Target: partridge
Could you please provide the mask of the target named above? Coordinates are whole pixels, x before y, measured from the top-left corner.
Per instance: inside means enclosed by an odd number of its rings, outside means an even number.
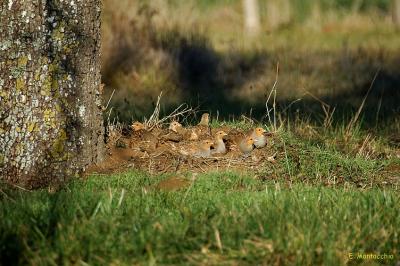
[[[198,136],[196,132],[192,129],[187,129],[182,126],[179,122],[175,121],[172,121],[168,129],[174,132],[182,137],[182,139],[185,139],[193,141],[194,140],[198,140]]]
[[[254,146],[257,148],[261,148],[265,147],[267,143],[266,130],[262,128],[258,127],[253,130],[250,136],[254,139]]]
[[[133,122],[135,123],[132,123],[131,127],[133,131],[132,134],[132,138],[138,138],[142,140],[149,141],[153,141],[153,142],[157,140],[156,136],[149,131],[145,129],[145,127],[142,123],[138,122]]]
[[[144,125],[142,123],[138,122],[134,122],[131,126],[132,130],[133,130],[130,141],[129,145],[132,149],[134,146],[138,146],[142,150],[153,150],[157,147],[158,143],[158,138],[150,132],[146,130]]]
[[[167,130],[160,134],[159,137],[161,140],[166,141],[179,142],[183,140],[183,136],[184,135],[180,134],[182,126],[179,122],[174,121],[172,122],[171,122]]]
[[[208,127],[209,125],[209,114],[207,113],[203,113],[201,119],[201,120],[198,125],[200,126],[204,126]]]
[[[208,113],[204,113],[201,118],[201,121],[195,126],[191,128],[193,135],[197,136],[198,141],[199,140],[203,140],[210,139],[211,137],[211,129],[209,125],[209,115]]]
[[[184,143],[180,148],[179,153],[186,156],[203,157],[201,158],[210,157],[211,155],[211,147],[215,144],[210,140],[203,140],[195,144],[193,143],[184,145],[186,144]]]
[[[225,154],[227,151],[224,141],[224,138],[228,135],[223,131],[218,131],[215,136],[215,145],[213,151],[212,149],[212,154]]]
[[[201,141],[197,147],[191,151],[191,154],[195,157],[202,157],[202,158],[211,156],[211,147],[212,147],[214,143],[210,140],[203,140],[205,141]]]
[[[133,122],[131,126],[132,130],[135,132],[142,130],[146,129],[145,128],[144,124],[140,122],[136,121],[137,122]]]
[[[168,129],[174,132],[179,133],[178,131],[180,131],[184,128],[183,127],[179,122],[175,121],[174,121],[172,122],[171,122]]]
[[[242,140],[246,138],[246,135],[242,132],[236,129],[231,129],[227,135],[224,139],[227,150],[233,151],[237,151],[238,150],[238,146],[241,142]]]
[[[248,155],[254,148],[254,139],[251,137],[247,137],[241,141],[239,145],[239,148],[242,153],[246,155]]]

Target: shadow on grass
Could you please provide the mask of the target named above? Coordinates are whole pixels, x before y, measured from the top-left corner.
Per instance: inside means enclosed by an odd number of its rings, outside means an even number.
[[[3,244],[1,248],[0,249],[0,264],[3,265],[19,265],[20,260],[21,260],[20,256],[22,255],[25,250],[24,245],[22,240],[18,234],[13,232],[4,232],[0,234],[2,235],[2,237],[1,241]]]
[[[231,115],[240,115],[243,111],[241,107],[246,105],[246,100],[239,102],[232,99],[231,91],[244,85],[250,80],[256,79],[263,75],[263,69],[268,65],[269,57],[267,53],[262,51],[232,51],[227,54],[216,52],[206,38],[200,35],[182,36],[177,30],[163,35],[160,41],[160,48],[173,58],[175,70],[177,77],[176,83],[178,88],[183,91],[183,101],[206,110],[216,113],[217,111],[224,117]]]
[[[290,116],[299,113],[318,123],[323,113],[320,100],[331,106],[331,110],[335,109],[334,118],[342,122],[348,120],[357,111],[371,84],[374,75],[379,72],[363,109],[363,120],[367,127],[384,125],[393,120],[400,111],[400,72],[397,66],[400,61],[400,54],[395,54],[382,50],[353,49],[345,48],[327,52],[310,51],[299,54],[294,51],[284,51],[275,54],[262,50],[249,51],[239,50],[232,50],[228,52],[217,52],[203,35],[193,33],[184,35],[176,30],[154,35],[146,45],[152,46],[133,50],[128,47],[121,46],[111,66],[103,66],[103,69],[113,69],[118,73],[122,72],[129,76],[133,66],[137,70],[141,65],[147,64],[144,68],[151,68],[150,60],[162,60],[156,57],[162,56],[164,61],[156,70],[156,75],[167,76],[166,82],[153,82],[154,96],[149,96],[145,93],[132,95],[143,86],[143,82],[134,85],[124,84],[129,88],[127,92],[115,98],[112,103],[119,119],[129,122],[133,119],[140,119],[144,116],[149,116],[153,110],[156,97],[161,90],[165,90],[165,83],[173,84],[174,90],[166,92],[167,101],[161,111],[166,114],[177,106],[178,102],[168,101],[176,96],[180,103],[185,102],[192,106],[199,106],[201,110],[212,112],[213,118],[218,114],[219,119],[229,119],[244,114],[262,121],[266,114],[265,101],[275,79],[275,65],[279,61],[282,69],[278,80],[277,105],[280,112],[286,113]],[[102,78],[105,83],[119,90],[111,71],[106,71]],[[147,51],[158,51],[153,59],[146,57],[145,64],[140,60]],[[141,106],[146,97],[148,98],[146,107]]]
[[[373,83],[373,75],[369,75],[364,78],[370,77],[371,81],[366,81],[362,84],[354,86],[350,89],[344,90],[336,94],[320,95],[318,98],[308,97],[296,102],[292,100],[279,100],[277,104],[280,110],[285,110],[284,114],[293,118],[297,115],[305,116],[318,124],[322,124],[326,117],[322,105],[326,104],[331,112],[334,111],[333,116],[333,122],[339,124],[348,123],[362,106],[360,119],[364,128],[378,127],[384,127],[391,123],[393,123],[399,118],[400,108],[400,74],[394,75],[386,70],[382,70],[376,69],[376,79]],[[262,111],[258,115],[262,115]],[[362,102],[365,98],[365,103]]]
[[[57,264],[63,264],[63,256],[58,256],[55,258],[44,250],[47,247],[56,247],[62,225],[69,224],[73,224],[74,220],[78,218],[84,219],[86,214],[84,213],[77,214],[78,209],[83,205],[78,206],[75,200],[71,200],[71,194],[62,190],[50,195],[46,190],[29,192],[18,190],[14,187],[6,183],[0,183],[2,189],[0,199],[0,208],[5,217],[0,223],[0,256],[0,265],[6,265],[45,264],[54,259]],[[93,204],[91,200],[98,201],[97,195],[91,195],[86,203]],[[73,187],[72,182],[65,186],[71,188]],[[39,255],[32,261],[32,254]],[[18,214],[14,211],[19,208]],[[88,198],[86,194],[81,197]],[[6,197],[1,196],[6,195]]]

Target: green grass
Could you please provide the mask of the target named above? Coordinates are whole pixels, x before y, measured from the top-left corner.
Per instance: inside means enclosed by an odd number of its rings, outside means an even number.
[[[261,163],[257,173],[215,172],[200,175],[193,181],[189,172],[185,177],[191,185],[178,191],[170,192],[158,190],[156,185],[170,175],[151,176],[143,172],[133,171],[111,175],[93,175],[84,180],[75,180],[56,193],[50,193],[45,190],[29,192],[5,186],[0,187],[0,264],[62,265],[66,264],[113,265],[233,265],[343,265],[348,263],[349,254],[381,254],[394,255],[393,259],[375,261],[354,259],[349,264],[380,263],[392,265],[400,261],[400,198],[399,189],[400,161],[398,157],[398,146],[389,145],[385,135],[375,131],[372,138],[366,137],[374,131],[364,131],[357,122],[348,138],[343,126],[325,128],[294,119],[290,127],[282,125],[271,139],[268,149],[277,154],[276,163]],[[227,126],[248,129],[250,124],[241,120],[232,122],[213,121],[212,127]],[[360,153],[361,147],[370,153]]]
[[[92,176],[86,180],[74,181],[61,191],[51,195],[46,191],[27,192],[4,190],[0,203],[0,222],[1,260],[40,265],[85,264],[96,265],[113,264],[207,264],[216,265],[237,263],[241,265],[269,264],[326,265],[338,265],[347,263],[349,252],[394,254],[395,259],[382,262],[390,264],[399,259],[400,195],[393,190],[373,189],[362,191],[352,188],[328,188],[321,186],[309,186],[302,184],[286,185],[233,173],[212,173],[199,176],[188,188],[174,192],[165,192],[152,189],[164,176],[150,176],[136,171],[110,176]]]
[[[342,265],[347,263],[349,254],[393,254],[394,260],[352,260],[350,264],[396,264],[400,259],[400,200],[399,187],[400,165],[398,141],[390,144],[390,136],[399,136],[398,105],[398,63],[400,40],[398,34],[388,21],[388,0],[364,0],[356,17],[347,12],[355,1],[321,1],[321,18],[310,17],[314,1],[291,1],[294,12],[290,23],[271,31],[264,22],[261,36],[252,41],[243,32],[241,0],[197,0],[193,9],[185,7],[185,1],[170,0],[171,9],[155,6],[155,13],[166,14],[168,23],[161,19],[150,28],[148,13],[138,14],[132,1],[122,1],[119,5],[107,0],[103,21],[103,77],[110,93],[117,88],[111,106],[120,111],[119,118],[129,121],[152,113],[154,101],[161,90],[165,92],[163,100],[167,111],[186,101],[195,107],[201,97],[212,91],[215,103],[207,97],[201,108],[212,112],[214,127],[225,125],[245,129],[253,127],[244,120],[221,123],[215,119],[217,109],[222,119],[231,118],[226,114],[236,114],[236,118],[250,109],[264,116],[266,96],[275,81],[275,66],[278,61],[281,68],[278,85],[278,112],[290,108],[293,99],[303,98],[304,103],[282,114],[286,129],[280,130],[270,146],[278,154],[276,164],[267,163],[260,166],[260,172],[243,174],[228,172],[201,174],[190,187],[174,192],[154,190],[155,184],[169,176],[152,176],[139,172],[129,172],[108,176],[92,176],[85,180],[75,180],[54,195],[45,190],[30,192],[0,186],[0,264],[61,265],[66,264],[113,265],[180,265],[194,264],[203,265]],[[365,119],[350,130],[351,136],[346,136],[347,117],[355,114],[377,69],[381,69],[381,73],[364,109]],[[336,109],[332,128],[323,128],[324,115],[318,102],[304,95],[304,91],[310,91]],[[250,87],[249,93],[233,97],[235,93]],[[333,11],[327,7],[337,3]],[[265,4],[259,0],[264,13]],[[112,43],[123,43],[115,48]],[[314,117],[307,118],[309,111]]]

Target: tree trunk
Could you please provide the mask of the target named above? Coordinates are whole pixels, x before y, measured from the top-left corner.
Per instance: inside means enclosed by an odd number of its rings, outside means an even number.
[[[31,188],[41,187],[55,183],[63,182],[70,177],[79,175],[87,165],[102,160],[104,149],[101,99],[99,50],[100,46],[100,0],[68,1],[56,0],[2,0],[0,4],[0,178],[5,181],[22,185]]]
[[[397,28],[400,28],[400,0],[392,0],[392,14],[393,22]]]
[[[260,21],[259,10],[258,1],[256,0],[243,0],[244,16],[245,24],[245,28],[246,32],[250,35],[258,35],[260,31]]]

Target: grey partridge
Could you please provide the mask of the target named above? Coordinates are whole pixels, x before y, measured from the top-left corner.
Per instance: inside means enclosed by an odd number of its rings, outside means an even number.
[[[215,134],[214,149],[212,150],[212,154],[225,154],[227,151],[224,141],[224,138],[228,135],[223,131],[219,131]]]
[[[257,148],[261,148],[265,147],[267,143],[266,130],[262,128],[258,127],[252,131],[252,132],[250,136],[254,139],[254,146]]]
[[[248,155],[252,150],[253,152],[254,146],[254,139],[251,137],[247,137],[241,141],[239,145],[239,148],[242,153],[246,155]]]

